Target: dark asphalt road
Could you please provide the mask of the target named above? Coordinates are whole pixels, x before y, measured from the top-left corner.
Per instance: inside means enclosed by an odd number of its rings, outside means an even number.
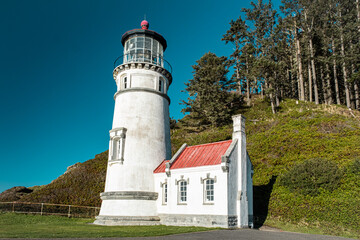
[[[241,229],[237,230],[220,230],[204,232],[193,233],[172,235],[168,236],[150,237],[126,238],[97,238],[93,240],[114,240],[118,239],[125,240],[189,240],[187,239],[196,240],[220,240],[224,239],[245,240],[350,240],[347,238],[337,237],[321,235],[316,235],[295,233],[275,231],[265,231],[246,229]],[[69,239],[64,239],[64,238],[60,240],[71,240]],[[91,240],[89,239],[83,239],[86,240]]]

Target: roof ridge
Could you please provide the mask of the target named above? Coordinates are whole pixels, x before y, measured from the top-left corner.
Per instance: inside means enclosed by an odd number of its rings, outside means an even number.
[[[199,146],[212,145],[221,143],[225,142],[232,141],[232,139],[227,139],[229,140],[224,140],[216,142],[202,144],[195,145],[189,146],[186,147],[189,148]]]

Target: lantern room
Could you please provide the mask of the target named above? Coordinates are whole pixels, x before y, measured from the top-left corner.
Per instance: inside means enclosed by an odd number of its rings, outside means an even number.
[[[124,47],[123,63],[142,62],[146,63],[150,63],[164,68],[164,62],[163,53],[167,46],[166,39],[165,41],[164,37],[154,31],[148,30],[149,24],[146,20],[141,22],[141,29],[137,29],[131,30],[125,33],[122,37],[121,42]]]

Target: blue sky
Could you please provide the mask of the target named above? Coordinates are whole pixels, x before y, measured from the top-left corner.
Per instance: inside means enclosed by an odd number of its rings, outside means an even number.
[[[249,1],[235,0],[171,1],[173,0],[137,1],[90,0],[86,1],[74,0],[0,0],[0,113],[0,192],[14,186],[30,186],[47,184],[66,171],[67,167],[78,162],[83,162],[94,157],[94,155],[107,150],[109,137],[108,132],[111,128],[114,104],[113,95],[117,89],[112,76],[114,60],[121,55],[123,50],[120,40],[123,33],[134,28],[138,28],[145,13],[151,29],[163,35],[167,41],[168,47],[164,55],[173,68],[173,82],[169,90],[171,100],[170,115],[176,119],[182,118],[180,100],[188,98],[186,93],[182,93],[186,81],[192,78],[192,65],[206,52],[211,51],[220,56],[228,56],[234,47],[221,41],[222,36],[229,27],[229,22],[239,17],[241,8],[249,6]]]

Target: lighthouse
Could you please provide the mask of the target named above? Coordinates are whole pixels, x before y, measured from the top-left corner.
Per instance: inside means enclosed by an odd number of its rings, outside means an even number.
[[[100,195],[102,201],[101,210],[94,223],[104,225],[153,225],[159,223],[156,202],[159,194],[155,191],[153,171],[163,160],[171,158],[170,128],[169,119],[169,109],[170,99],[167,94],[168,89],[172,81],[171,66],[164,59],[163,54],[167,46],[165,38],[158,33],[149,29],[149,23],[145,20],[141,22],[141,28],[128,31],[122,36],[121,41],[124,48],[123,55],[115,61],[113,75],[118,90],[114,95],[115,104],[112,128],[109,132],[110,137],[105,189]]]

